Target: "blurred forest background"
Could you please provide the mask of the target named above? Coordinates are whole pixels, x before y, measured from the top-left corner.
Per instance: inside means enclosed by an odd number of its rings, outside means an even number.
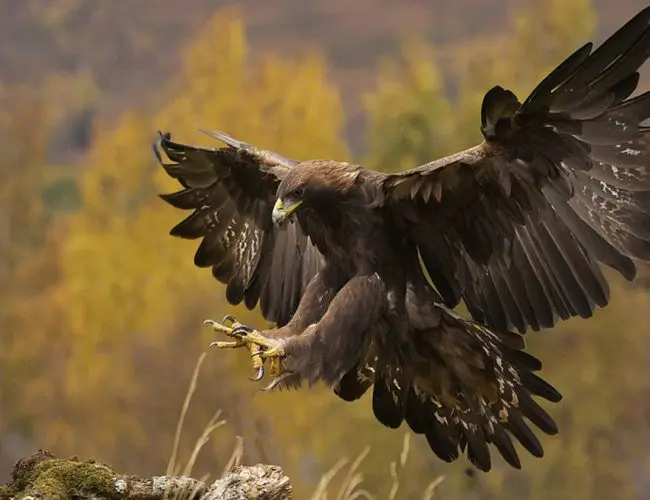
[[[178,140],[211,144],[196,128],[220,129],[246,141],[301,159],[321,157],[354,160],[376,169],[404,169],[479,141],[479,108],[484,91],[499,83],[523,97],[553,66],[589,38],[600,41],[645,5],[642,0],[359,0],[189,1],[183,4],[169,0],[3,0],[0,25],[0,481],[6,480],[13,461],[42,446],[60,456],[73,454],[104,461],[127,473],[163,474],[171,450],[177,419],[195,363],[213,336],[200,322],[230,312],[249,325],[263,325],[259,314],[226,305],[221,286],[206,271],[195,268],[191,259],[197,243],[172,239],[167,233],[181,216],[155,196],[176,187],[154,163],[149,146],[157,129],[170,130]],[[416,498],[439,475],[445,476],[437,494],[443,499],[634,499],[650,497],[650,356],[648,270],[641,267],[639,281],[631,286],[612,274],[612,304],[592,319],[567,321],[554,330],[528,335],[530,349],[545,362],[544,375],[566,398],[548,409],[560,425],[560,436],[541,438],[547,453],[542,460],[523,455],[523,472],[510,469],[498,458],[492,473],[466,476],[466,460],[448,466],[435,458],[423,439],[412,438],[408,463],[401,468],[398,498]],[[194,476],[222,470],[240,435],[244,440],[244,461],[280,463],[293,479],[297,499],[309,498],[322,476],[343,457],[353,460],[369,445],[362,467],[367,488],[382,498],[389,498],[392,461],[398,460],[406,430],[390,431],[374,421],[368,398],[347,405],[323,389],[267,395],[246,379],[250,366],[246,356],[238,352],[211,352],[203,364],[181,442],[181,457],[186,457],[211,416],[220,408],[227,420],[201,452]],[[650,89],[650,67],[645,66],[641,88]]]

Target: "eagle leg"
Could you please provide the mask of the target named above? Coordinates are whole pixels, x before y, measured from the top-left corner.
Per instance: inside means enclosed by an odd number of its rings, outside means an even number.
[[[257,381],[261,380],[264,376],[264,362],[268,361],[269,365],[269,372],[271,376],[276,376],[280,374],[281,370],[281,360],[284,355],[284,340],[266,337],[256,330],[240,323],[231,316],[225,316],[221,324],[213,320],[205,320],[204,324],[209,325],[217,332],[222,333],[235,339],[229,342],[215,341],[209,344],[210,348],[214,347],[221,348],[237,348],[246,346],[250,351],[256,375],[252,380]]]

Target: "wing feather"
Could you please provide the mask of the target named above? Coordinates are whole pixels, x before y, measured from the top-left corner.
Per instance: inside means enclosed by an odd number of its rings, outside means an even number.
[[[638,70],[650,55],[650,8],[645,8],[593,52],[590,42],[577,50],[545,78],[521,104],[513,93],[497,86],[485,94],[481,111],[482,130],[485,140],[477,146],[401,173],[384,175],[380,181],[383,190],[380,206],[406,230],[447,306],[453,306],[463,299],[474,318],[500,330],[553,327],[558,318],[588,317],[609,302],[609,288],[598,263],[606,264],[631,281],[637,273],[633,259],[650,260],[650,129],[642,124],[650,115],[650,91],[629,99],[639,82]]]
[[[232,304],[244,303],[251,310],[259,303],[265,318],[280,325],[286,324],[295,311],[307,284],[323,264],[323,257],[296,223],[279,230],[271,224],[271,212],[278,185],[289,170],[296,167],[298,163],[273,152],[259,149],[220,132],[205,132],[210,136],[225,143],[226,147],[209,149],[173,142],[169,134],[161,134],[154,147],[155,156],[168,175],[177,180],[183,188],[175,193],[163,194],[161,198],[175,208],[193,212],[171,229],[171,234],[178,237],[201,240],[194,257],[194,263],[199,267],[211,267],[213,276],[225,285],[226,299]],[[171,162],[162,161],[161,149]]]

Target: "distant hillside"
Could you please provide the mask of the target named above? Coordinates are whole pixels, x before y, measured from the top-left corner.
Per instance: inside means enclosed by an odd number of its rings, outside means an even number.
[[[51,72],[74,73],[89,71],[104,96],[96,112],[109,116],[126,106],[146,103],[177,66],[180,50],[215,10],[226,5],[239,7],[245,17],[252,50],[272,49],[290,53],[307,43],[326,52],[331,63],[333,79],[342,90],[350,121],[350,136],[355,144],[359,143],[361,110],[359,94],[373,83],[373,70],[379,57],[394,54],[404,36],[416,35],[439,44],[447,44],[473,35],[496,33],[506,25],[508,9],[525,0],[357,0],[353,2],[342,0],[275,0],[271,2],[256,0],[192,0],[182,4],[173,0],[5,0],[0,18],[0,81],[35,83]],[[647,3],[641,0],[595,0],[601,20],[600,32],[608,33]]]

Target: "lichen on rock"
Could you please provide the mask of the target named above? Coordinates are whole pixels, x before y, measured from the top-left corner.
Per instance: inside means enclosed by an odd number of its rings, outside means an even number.
[[[240,466],[209,486],[191,477],[159,476],[144,478],[116,473],[112,468],[94,461],[81,461],[76,458],[60,459],[45,451],[40,450],[33,455],[17,462],[12,473],[11,483],[0,487],[0,500],[134,500],[162,500],[166,499],[199,500],[288,500],[293,496],[290,481],[279,466],[259,464],[250,467]]]
[[[203,500],[246,500],[250,499],[269,500],[287,500],[292,498],[292,489],[289,478],[285,475],[281,467],[257,464],[249,467],[240,466],[223,478],[214,482],[207,491]]]
[[[40,450],[35,454],[17,462],[12,473],[12,480],[10,484],[4,486],[0,492],[1,499],[34,497],[33,498],[53,500],[66,500],[73,497],[89,498],[94,497],[110,500],[122,498],[115,488],[115,472],[107,466],[93,461],[80,461],[75,458],[65,459],[56,458],[48,452]]]

